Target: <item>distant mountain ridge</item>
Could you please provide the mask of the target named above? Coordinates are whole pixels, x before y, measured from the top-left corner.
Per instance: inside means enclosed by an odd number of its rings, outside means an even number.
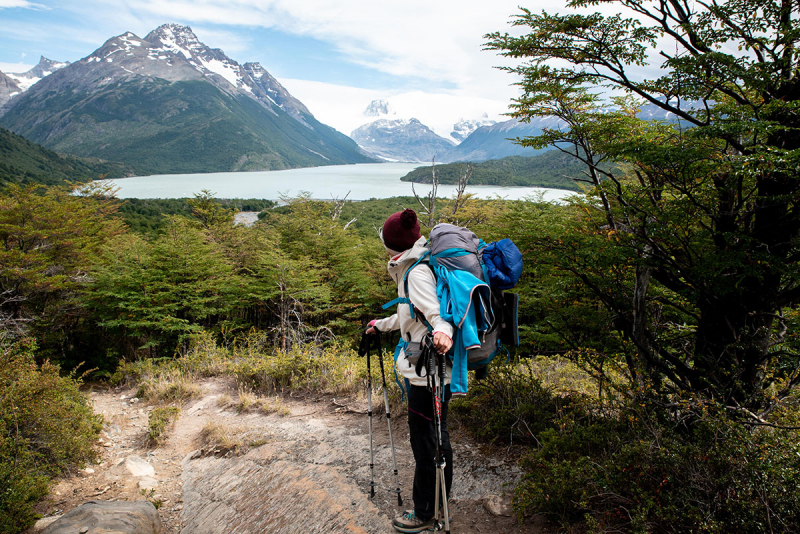
[[[0,125],[47,147],[62,152],[123,162],[133,167],[137,174],[152,174],[275,169],[372,161],[350,138],[317,121],[304,105],[294,98],[258,63],[239,64],[219,50],[210,48],[200,42],[189,27],[166,23],[142,39],[130,32],[111,38],[89,56],[55,71],[7,103]]]
[[[520,122],[515,119],[479,127],[475,130],[458,145],[445,152],[436,160],[445,163],[461,161],[479,162],[494,159],[498,159],[510,156],[533,156],[546,150],[536,150],[520,146],[509,139],[539,135],[543,127],[556,125],[558,121],[552,118],[539,118],[527,123]]]
[[[450,135],[457,143],[463,142],[466,139],[476,130],[481,127],[494,125],[498,122],[490,119],[485,112],[482,118],[476,119],[462,119],[453,125],[453,130]]]
[[[407,120],[397,119],[398,120],[379,119],[358,128],[351,133],[351,137],[362,147],[370,153],[388,161],[417,162],[429,162],[438,154],[448,151],[454,145],[451,141],[439,136],[429,128],[416,119]]]
[[[521,122],[515,119],[479,127],[473,131],[461,143],[442,154],[437,160],[443,163],[460,162],[479,162],[504,158],[510,156],[520,156],[531,157],[553,149],[550,147],[538,150],[528,147],[523,147],[512,140],[518,138],[534,137],[541,134],[543,128],[557,128],[561,124],[560,120],[554,117],[534,117],[528,122]],[[674,120],[674,116],[653,104],[648,104],[641,107],[638,117],[649,120]]]

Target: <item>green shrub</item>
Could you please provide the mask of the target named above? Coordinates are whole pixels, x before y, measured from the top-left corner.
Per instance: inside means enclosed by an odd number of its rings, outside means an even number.
[[[72,376],[61,377],[57,366],[45,361],[40,367],[34,360],[36,345],[28,340],[16,343],[0,345],[0,531],[14,533],[22,531],[37,518],[33,506],[47,494],[51,478],[95,459],[96,455],[93,445],[102,427],[102,419],[94,414],[87,399],[79,390],[80,380]]]
[[[560,429],[547,429],[539,435],[540,446],[524,458],[522,464],[527,474],[516,489],[514,504],[519,515],[544,514],[563,525],[586,521],[593,532],[693,532],[716,533],[741,532],[796,532],[800,527],[800,495],[794,490],[800,483],[800,451],[796,432],[761,427],[756,429],[732,420],[717,407],[709,407],[688,426],[643,411],[639,402],[636,409],[622,410],[614,417],[606,417],[587,425],[578,424]]]
[[[541,362],[527,360],[517,364],[494,363],[491,367],[486,379],[479,381],[472,381],[468,395],[462,399],[455,399],[451,406],[451,414],[477,438],[484,441],[504,443],[531,444],[536,442],[536,436],[543,431],[563,424],[563,420],[585,417],[586,396],[580,393],[556,390],[554,386],[545,384],[535,372],[541,368]]]

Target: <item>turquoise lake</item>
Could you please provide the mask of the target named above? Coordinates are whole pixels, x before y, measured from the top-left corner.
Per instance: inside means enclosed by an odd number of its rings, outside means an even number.
[[[331,166],[274,171],[239,172],[147,176],[108,180],[119,188],[117,196],[121,198],[177,198],[190,197],[204,190],[209,190],[219,198],[261,198],[278,200],[282,196],[294,197],[303,192],[309,192],[313,198],[321,199],[342,198],[349,192],[348,200],[361,200],[412,195],[411,183],[399,181],[401,177],[422,164],[408,163],[379,163]],[[535,195],[542,195],[544,200],[558,200],[575,193],[563,190],[523,187],[469,186],[467,190],[482,198],[499,197],[513,200],[526,198]],[[451,197],[454,192],[454,186],[439,186],[438,197]],[[430,185],[415,184],[418,195],[425,196],[430,190]]]

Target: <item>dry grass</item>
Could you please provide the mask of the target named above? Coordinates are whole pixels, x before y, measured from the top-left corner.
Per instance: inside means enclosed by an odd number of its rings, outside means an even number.
[[[242,386],[239,386],[237,399],[233,398],[227,393],[220,396],[217,400],[217,405],[222,408],[234,408],[239,414],[254,411],[258,411],[266,415],[276,414],[282,417],[290,415],[291,411],[284,403],[279,395],[269,398],[263,397]]]
[[[235,406],[238,413],[246,412],[253,408],[258,407],[259,399],[253,392],[239,385],[238,392],[238,401]]]
[[[271,414],[276,414],[281,417],[285,417],[291,415],[291,410],[283,402],[280,396],[276,396],[271,399],[261,397],[257,399],[258,409],[263,413],[268,415]]]
[[[237,454],[243,452],[244,443],[238,433],[228,426],[214,421],[208,421],[200,433],[200,439],[202,446],[205,450],[220,454],[230,453]]]
[[[155,403],[178,403],[200,396],[201,391],[192,374],[177,368],[169,367],[157,370],[153,373],[144,375],[140,379],[137,397]]]

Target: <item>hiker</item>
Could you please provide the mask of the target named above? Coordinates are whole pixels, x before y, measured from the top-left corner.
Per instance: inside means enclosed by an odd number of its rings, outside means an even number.
[[[411,445],[416,465],[412,493],[414,508],[392,520],[395,530],[409,533],[420,532],[434,528],[437,444],[431,392],[427,389],[427,377],[416,375],[415,366],[407,358],[419,353],[421,340],[429,331],[425,321],[432,327],[434,349],[443,355],[451,349],[454,330],[453,325],[441,318],[436,280],[431,269],[424,265],[412,269],[408,276],[408,295],[404,294],[404,277],[425,251],[426,238],[422,237],[416,213],[409,208],[388,217],[381,230],[381,238],[390,258],[387,270],[397,285],[398,298],[411,300],[416,308],[413,320],[409,304],[398,306],[398,312],[387,318],[371,321],[366,332],[370,335],[399,329],[401,334],[400,352],[396,359],[396,369],[406,380],[408,399],[408,421]],[[442,447],[446,461],[445,474],[447,495],[451,495],[452,473],[452,454],[447,427],[448,404],[451,396],[450,383],[452,369],[448,360],[444,387],[445,393],[441,417]]]

